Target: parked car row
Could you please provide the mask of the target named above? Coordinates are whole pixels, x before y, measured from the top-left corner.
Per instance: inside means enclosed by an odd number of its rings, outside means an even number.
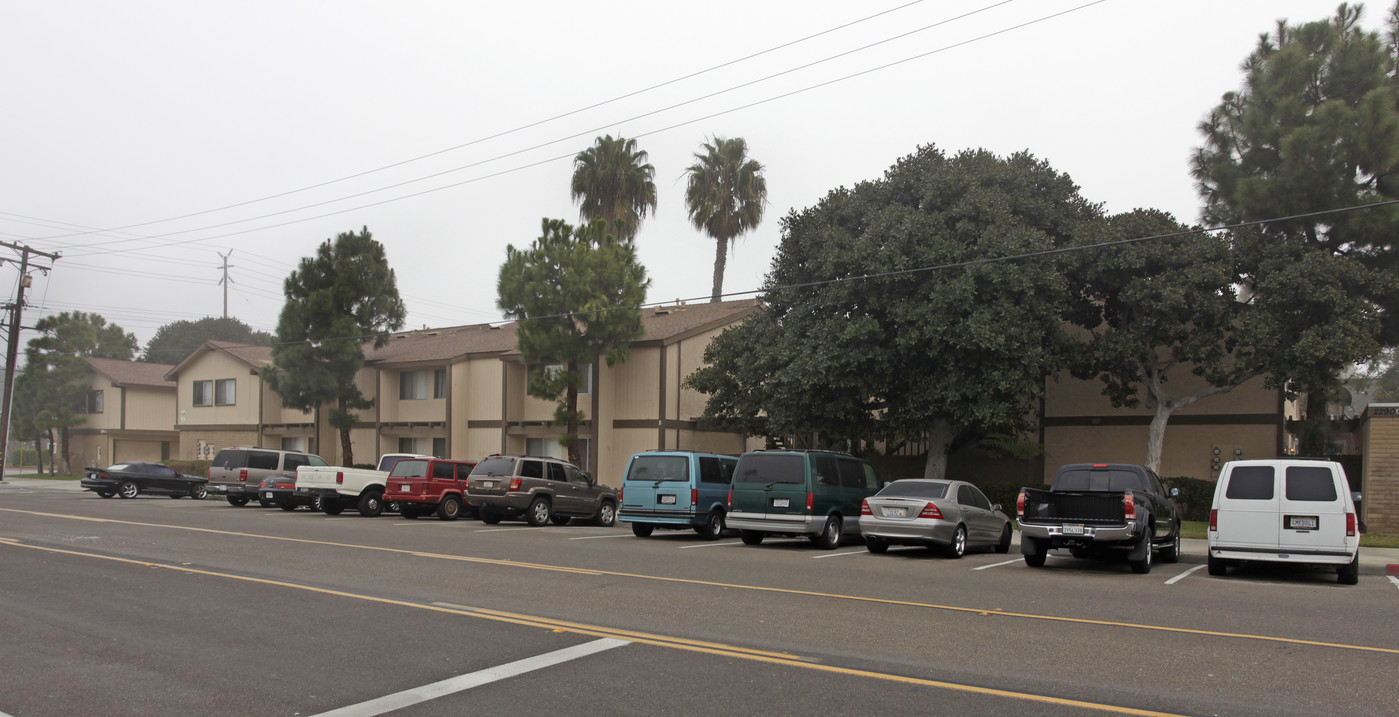
[[[885,483],[870,462],[849,454],[816,450],[759,450],[733,456],[695,451],[660,450],[638,453],[629,460],[620,491],[602,484],[569,462],[542,456],[492,455],[475,462],[406,454],[385,454],[377,471],[336,468],[312,454],[251,448],[221,450],[207,478],[183,475],[160,463],[128,462],[88,470],[80,485],[102,497],[134,498],[142,492],[202,499],[210,492],[222,493],[234,507],[258,498],[260,505],[291,511],[303,505],[334,516],[352,502],[365,517],[379,516],[387,505],[407,520],[432,515],[444,521],[473,516],[488,524],[518,518],[536,527],[586,519],[607,527],[621,519],[640,538],[664,529],[691,529],[710,540],[733,528],[746,545],[760,545],[767,536],[802,536],[824,550],[838,547],[845,535],[861,535],[870,553],[885,553],[890,545],[921,545],[959,559],[972,546],[1007,553],[1012,541],[1011,519],[973,484],[958,480],[904,479]],[[1251,560],[1335,566],[1341,583],[1357,583],[1359,540],[1354,502],[1343,468],[1330,461],[1279,459],[1229,462],[1221,470],[1210,515],[1208,568],[1211,575],[1225,575],[1228,568]],[[1154,556],[1171,563],[1180,557],[1180,517],[1174,498],[1151,469],[1131,464],[1097,463],[1062,466],[1049,489],[1022,488],[1015,506],[1024,560],[1030,567],[1043,567],[1048,549],[1067,548],[1075,558],[1124,556],[1136,573],[1149,572]]]

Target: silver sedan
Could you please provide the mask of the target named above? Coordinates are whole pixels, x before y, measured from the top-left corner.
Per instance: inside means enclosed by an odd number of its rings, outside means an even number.
[[[944,551],[948,557],[960,558],[971,545],[993,547],[999,554],[1008,552],[1011,542],[1011,521],[998,505],[993,505],[975,485],[959,480],[905,479],[889,483],[876,494],[865,499],[862,505],[859,529],[870,553],[884,553],[890,544],[922,545]]]

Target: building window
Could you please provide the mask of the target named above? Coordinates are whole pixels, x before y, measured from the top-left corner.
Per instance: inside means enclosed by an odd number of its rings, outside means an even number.
[[[400,373],[400,400],[424,400],[429,398],[429,390],[433,388],[434,376],[427,371],[405,371]]]
[[[89,393],[87,398],[86,413],[99,414],[104,413],[104,394],[103,390],[96,390]]]
[[[215,382],[215,392],[214,401],[215,405],[233,405],[235,402],[235,379],[220,379]]]
[[[433,373],[433,399],[443,399],[447,397],[447,373],[446,369],[436,369]]]
[[[432,455],[439,458],[443,458],[447,457],[446,437],[434,437],[432,440]]]
[[[578,394],[592,394],[592,363],[578,364],[579,381],[578,386]],[[565,368],[563,364],[550,364],[543,367],[544,371],[552,377],[553,376],[563,372]]]
[[[209,406],[213,405],[213,380],[193,381],[192,396],[194,406]]]

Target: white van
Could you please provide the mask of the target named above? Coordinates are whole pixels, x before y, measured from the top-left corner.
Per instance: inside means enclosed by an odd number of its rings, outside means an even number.
[[[1345,473],[1339,463],[1323,460],[1271,459],[1234,461],[1224,464],[1217,482],[1211,510],[1208,537],[1208,570],[1211,575],[1224,575],[1228,566],[1246,561],[1266,561],[1337,566],[1339,583],[1350,585],[1357,584],[1359,541],[1356,512]]]

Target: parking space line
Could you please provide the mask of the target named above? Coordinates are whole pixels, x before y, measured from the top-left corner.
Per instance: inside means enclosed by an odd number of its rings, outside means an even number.
[[[480,529],[472,531],[477,533],[486,532],[500,532],[511,531],[532,530],[536,530],[536,528],[531,526],[531,527],[498,528]]]
[[[1164,584],[1169,585],[1173,584],[1183,579],[1193,573],[1205,568],[1207,566],[1202,564],[1203,565],[1198,565],[1170,579],[1166,580]]]
[[[1021,562],[1021,559],[1016,559],[980,566],[972,569],[978,571],[992,568]]]
[[[862,550],[860,551],[854,551],[833,553],[829,553],[821,555],[812,556],[812,559],[819,559],[852,555],[869,554],[868,550]]]
[[[569,540],[582,540],[597,539],[620,538],[628,538],[633,536],[625,534],[615,534],[611,535],[584,536],[569,538]]]
[[[1390,581],[1399,589],[1399,579],[1394,576],[1387,576]]]
[[[420,687],[406,690],[365,702],[321,713],[318,717],[371,717],[418,704],[494,682],[578,659],[629,644],[627,641],[611,638],[602,638],[593,641],[479,671],[458,676]]]
[[[679,549],[684,549],[731,546],[744,544],[740,541],[734,542],[711,542],[681,546],[679,546]]]

